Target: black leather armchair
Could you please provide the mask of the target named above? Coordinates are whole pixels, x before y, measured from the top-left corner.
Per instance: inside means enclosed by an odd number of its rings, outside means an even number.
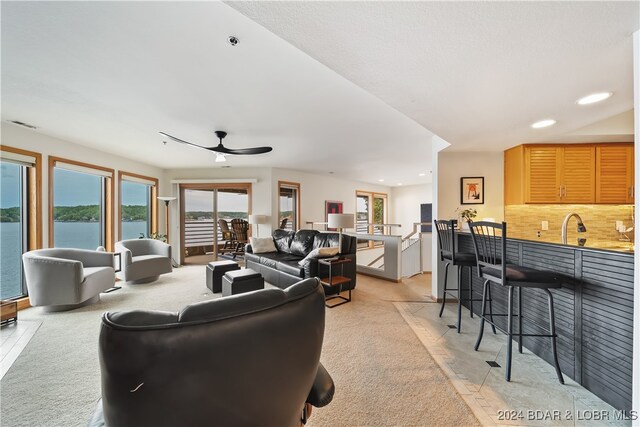
[[[298,426],[306,417],[307,403],[320,408],[331,402],[334,390],[333,381],[319,361],[323,342],[325,314],[323,289],[316,278],[301,281],[286,290],[268,289],[189,305],[179,312],[133,311],[103,314],[99,343],[102,384],[102,399],[89,425],[96,426]]]

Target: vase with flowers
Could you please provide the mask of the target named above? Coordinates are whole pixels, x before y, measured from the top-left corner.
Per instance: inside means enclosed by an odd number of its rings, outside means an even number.
[[[472,221],[477,215],[477,210],[475,209],[468,208],[463,210],[462,211],[460,207],[455,211],[461,219],[462,220],[458,223],[461,224],[461,229],[466,229],[470,228],[468,223]]]

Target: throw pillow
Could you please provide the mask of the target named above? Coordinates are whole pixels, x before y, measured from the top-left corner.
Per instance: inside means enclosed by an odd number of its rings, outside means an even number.
[[[264,238],[260,238],[252,237],[251,236],[250,241],[252,248],[253,253],[258,254],[262,253],[277,252],[275,245],[271,237]]]
[[[297,263],[301,266],[304,266],[311,259],[328,258],[337,255],[339,251],[337,247],[325,247],[319,248],[313,250],[303,259]]]

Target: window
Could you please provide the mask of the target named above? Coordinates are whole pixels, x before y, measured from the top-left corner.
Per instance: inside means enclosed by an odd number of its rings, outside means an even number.
[[[300,228],[299,216],[300,214],[300,183],[278,181],[279,197],[278,204],[279,208],[278,227],[286,230],[295,231]]]
[[[0,254],[0,299],[13,299],[25,296],[27,292],[23,277],[21,257],[24,252],[42,247],[41,226],[41,154],[4,146],[0,150]]]
[[[387,195],[383,193],[377,193],[361,191],[356,191],[356,233],[367,234],[375,234],[377,235],[388,234],[389,228],[381,225],[386,224],[387,214]],[[373,241],[359,240],[358,247],[374,247]],[[380,226],[375,225],[380,223]]]
[[[120,240],[141,238],[142,236],[146,237],[157,232],[157,195],[158,179],[121,171],[119,172],[120,228]]]
[[[101,167],[50,156],[50,246],[86,249],[95,249],[99,246],[104,246],[110,250],[113,248],[113,219],[112,214],[113,170]]]

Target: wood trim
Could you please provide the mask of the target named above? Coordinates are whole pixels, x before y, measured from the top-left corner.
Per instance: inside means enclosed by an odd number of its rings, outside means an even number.
[[[280,205],[279,201],[280,193],[280,188],[282,184],[287,185],[292,187],[296,187],[297,191],[297,206],[295,230],[294,231],[300,230],[301,228],[301,184],[297,182],[287,181],[280,181],[279,179],[278,184],[277,205],[278,209],[277,228],[279,227],[280,223]]]
[[[113,231],[114,225],[114,221],[113,208],[114,210],[113,196],[115,189],[115,173],[114,169],[104,167],[87,163],[59,157],[49,156],[48,163],[48,174],[49,180],[48,187],[49,207],[48,205],[49,243],[48,247],[54,247],[53,212],[54,208],[53,204],[54,196],[53,192],[54,184],[53,179],[54,165],[57,161],[111,173],[111,177],[107,177],[105,196],[105,202],[106,208],[105,217],[105,246],[109,251],[113,251],[114,247],[114,235]]]
[[[118,227],[117,225],[118,233],[118,240],[122,240],[122,185],[123,177],[130,177],[142,179],[154,182],[151,189],[150,201],[151,205],[150,207],[151,211],[151,223],[150,227],[151,233],[157,233],[158,227],[158,202],[157,197],[159,182],[158,178],[151,177],[119,170],[118,173],[118,192],[117,215]]]
[[[35,159],[35,166],[29,169],[29,173],[28,218],[28,246],[27,250],[33,250],[43,248],[43,234],[42,230],[43,226],[42,207],[42,154],[40,153],[4,145],[0,145],[0,150],[34,157]]]
[[[185,266],[185,218],[183,214],[185,207],[185,190],[209,190],[211,191],[219,189],[246,189],[248,197],[248,215],[252,214],[252,183],[242,182],[244,183],[224,183],[220,184],[216,183],[193,183],[179,184],[179,189],[180,201],[178,214],[180,227],[180,264]],[[248,232],[248,236],[252,236],[252,227],[250,224]]]
[[[18,311],[32,307],[31,306],[29,297],[24,297],[16,300],[15,300],[17,303],[17,309]]]

